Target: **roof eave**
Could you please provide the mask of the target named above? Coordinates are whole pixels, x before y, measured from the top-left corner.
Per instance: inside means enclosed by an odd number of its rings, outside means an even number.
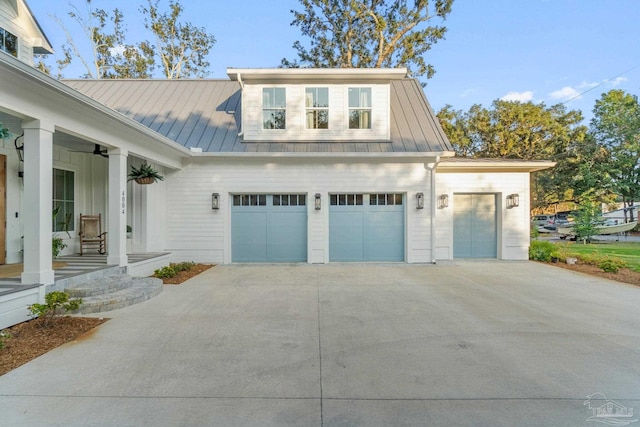
[[[479,172],[526,172],[530,173],[551,168],[555,166],[557,162],[547,161],[516,161],[507,163],[498,161],[493,162],[489,161],[480,161],[476,162],[472,161],[460,162],[442,160],[437,167],[437,172],[444,173],[451,173],[462,172],[466,173]]]
[[[381,81],[400,80],[406,78],[407,74],[407,68],[375,68],[371,69],[353,68],[227,68],[227,74],[231,80],[237,81],[240,80],[247,82],[254,81],[273,81],[328,80],[350,80]]]

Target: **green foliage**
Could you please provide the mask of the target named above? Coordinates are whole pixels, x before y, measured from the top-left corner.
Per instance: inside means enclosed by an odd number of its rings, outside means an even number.
[[[530,243],[529,252],[529,259],[532,260],[546,262],[550,262],[553,255],[551,254],[557,253],[557,249],[555,245],[548,241],[541,241],[535,240]]]
[[[576,241],[586,241],[596,234],[597,230],[596,224],[601,215],[598,206],[595,202],[586,199],[575,213],[573,229],[576,237]]]
[[[170,265],[171,266],[165,266],[161,268],[154,271],[154,276],[158,278],[169,278],[174,277],[177,273],[174,268]]]
[[[128,175],[128,181],[134,180],[140,178],[153,178],[154,182],[158,181],[162,181],[164,178],[161,174],[150,165],[146,163],[144,163],[138,168],[132,165],[130,173]]]
[[[627,266],[623,259],[617,258],[608,257],[600,260],[597,264],[599,268],[606,272],[617,273],[619,269],[628,267]]]
[[[86,71],[83,77],[100,79],[111,78],[128,78],[133,79],[152,78],[155,68],[162,68],[163,76],[169,79],[188,77],[205,77],[210,64],[206,59],[215,42],[215,38],[203,29],[179,21],[183,8],[178,0],[169,0],[169,12],[159,11],[159,0],[147,0],[149,6],[138,9],[144,18],[145,28],[149,30],[155,42],[144,40],[137,43],[128,43],[127,38],[128,33],[123,13],[117,8],[110,11],[93,7],[92,0],[85,0],[85,10],[81,11],[72,5],[72,10],[67,14],[81,29],[90,48],[90,52],[84,49],[84,41],[74,40],[64,21],[58,17],[54,18],[66,34],[66,42],[60,50],[62,56],[57,61],[59,77],[66,66],[76,60],[80,60]],[[41,60],[36,66],[50,75],[50,67]]]
[[[4,127],[0,121],[0,139],[6,139],[11,137],[12,135],[7,128]]]
[[[435,2],[421,1],[410,2],[399,0],[362,2],[350,0],[300,0],[303,11],[292,11],[294,19],[290,25],[300,27],[302,35],[310,39],[309,47],[304,46],[300,41],[296,41],[293,46],[299,58],[292,61],[283,58],[281,66],[290,67],[308,66],[315,67],[344,68],[372,68],[406,66],[412,76],[419,77],[425,75],[429,79],[435,71],[432,65],[425,63],[424,55],[435,43],[444,38],[446,27],[427,24],[436,19],[443,22],[452,9],[453,0],[440,0]]]
[[[68,293],[60,291],[55,291],[45,295],[45,304],[33,304],[28,307],[30,315],[38,320],[43,327],[49,326],[56,319],[70,311],[78,310],[82,303],[82,299],[70,299]]]
[[[500,158],[534,160],[554,160],[558,165],[554,168],[533,173],[532,192],[532,208],[540,207],[566,200],[571,200],[576,186],[577,169],[583,164],[583,158],[592,159],[594,144],[588,145],[586,141],[587,128],[581,124],[583,115],[577,110],[568,110],[560,104],[549,107],[542,103],[495,100],[489,109],[477,104],[472,106],[468,111],[456,110],[448,104],[437,113],[439,120],[457,155],[465,157]]]
[[[179,22],[180,15],[184,9],[178,0],[170,0],[169,5],[170,12],[161,13],[158,7],[159,0],[147,0],[149,7],[141,7],[140,10],[145,17],[145,26],[155,36],[155,44],[152,48],[160,58],[161,67],[167,79],[173,79],[193,77],[205,78],[210,64],[206,59],[216,41],[213,35],[207,33],[206,29],[197,27],[188,22]],[[148,49],[152,44],[148,43]]]
[[[6,345],[6,341],[11,338],[10,332],[2,330],[4,331],[0,331],[0,350],[4,349]]]
[[[154,271],[154,276],[160,278],[170,278],[174,277],[179,273],[183,271],[188,271],[192,269],[196,264],[193,262],[183,262],[179,263],[172,263],[168,266],[163,267]]]
[[[626,207],[631,206],[634,200],[638,200],[640,195],[640,104],[637,97],[620,90],[612,90],[602,95],[596,102],[593,112],[594,116],[591,122],[591,132],[596,140],[600,149],[606,153],[602,162],[596,165],[613,192],[621,196]]]
[[[53,257],[58,257],[61,251],[67,247],[67,245],[62,238],[61,238],[57,236],[53,236],[52,239],[52,253]]]

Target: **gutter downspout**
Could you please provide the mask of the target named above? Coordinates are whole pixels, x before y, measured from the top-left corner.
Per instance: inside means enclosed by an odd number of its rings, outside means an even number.
[[[436,174],[436,168],[440,160],[440,156],[436,156],[435,160],[434,162],[425,164],[426,168],[430,171],[430,186],[431,198],[430,196],[431,204],[431,222],[430,226],[431,232],[431,263],[436,264],[435,254],[436,246],[436,214],[437,210],[436,199],[436,180],[435,182]]]
[[[244,95],[243,97],[244,84],[240,73],[237,73],[237,78],[241,88],[241,109],[240,126],[240,130],[238,134],[238,136],[243,136],[244,131],[243,126],[242,114],[244,110]]]

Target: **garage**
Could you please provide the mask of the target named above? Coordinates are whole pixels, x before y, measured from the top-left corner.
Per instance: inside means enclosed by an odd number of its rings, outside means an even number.
[[[331,194],[329,210],[329,241],[330,261],[343,262],[362,262],[367,261],[390,262],[401,262],[405,260],[404,225],[405,221],[404,196],[396,193],[388,194],[357,194]]]
[[[238,194],[233,196],[231,229],[232,237],[232,262],[307,262],[307,198],[305,194]]]
[[[454,194],[453,252],[454,258],[497,258],[497,230],[496,207],[496,194]]]

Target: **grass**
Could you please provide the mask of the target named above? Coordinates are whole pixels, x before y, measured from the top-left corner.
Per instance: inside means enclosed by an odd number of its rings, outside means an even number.
[[[629,268],[636,272],[640,272],[640,243],[622,243],[618,242],[612,243],[606,242],[608,243],[593,243],[589,244],[575,243],[570,243],[566,244],[566,250],[568,254],[583,255],[592,255],[616,257],[624,260]]]

